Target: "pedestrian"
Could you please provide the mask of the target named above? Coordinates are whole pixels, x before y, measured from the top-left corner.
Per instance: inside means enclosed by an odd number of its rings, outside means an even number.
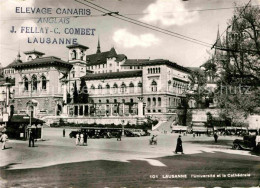
[[[180,134],[177,140],[177,143],[175,153],[178,154],[176,153],[181,152],[183,154],[184,154],[183,151],[182,143],[181,136]]]
[[[34,136],[34,132],[30,129],[29,130],[29,147],[34,147],[34,138],[35,140]]]
[[[84,136],[83,134],[84,138],[84,145],[87,145],[87,138],[88,136],[85,130],[84,132]]]
[[[63,129],[63,137],[65,137],[65,129]]]
[[[5,135],[4,131],[0,138],[1,142],[3,142],[2,145],[2,150],[6,149],[5,145],[6,147],[6,144],[7,140],[8,142],[8,137],[6,133]]]
[[[215,143],[217,143],[218,136],[216,132],[214,134]]]
[[[79,133],[77,133],[76,136],[76,146],[79,145]]]
[[[117,135],[117,141],[121,141],[121,138],[122,134],[120,130]]]
[[[80,145],[83,146],[84,144],[84,136],[82,132],[81,131],[80,138]]]

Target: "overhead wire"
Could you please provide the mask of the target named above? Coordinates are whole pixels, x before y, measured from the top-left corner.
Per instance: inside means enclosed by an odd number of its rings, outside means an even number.
[[[135,23],[139,21],[132,19],[134,20],[129,20],[129,18],[125,17],[125,18],[120,15],[117,15],[122,17],[116,17],[118,16],[112,14],[116,13],[118,12],[113,12],[107,9],[105,10],[109,12],[106,12],[90,5],[77,0],[74,0],[77,2],[84,5],[89,7],[100,12],[104,13],[104,15],[110,14],[109,15],[109,16],[125,21],[139,26],[153,30],[171,36],[184,40],[204,46],[209,47],[213,44],[206,43],[202,41],[197,41],[191,38],[189,38],[183,35],[180,35],[180,34],[165,30],[162,29],[155,26],[149,25],[151,24],[144,24],[144,22],[140,23]],[[103,8],[104,10],[106,9],[104,8]]]

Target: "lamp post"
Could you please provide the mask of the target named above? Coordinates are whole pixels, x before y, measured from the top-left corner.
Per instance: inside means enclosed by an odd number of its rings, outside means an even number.
[[[125,120],[121,120],[122,124],[122,136],[124,136],[124,124]]]

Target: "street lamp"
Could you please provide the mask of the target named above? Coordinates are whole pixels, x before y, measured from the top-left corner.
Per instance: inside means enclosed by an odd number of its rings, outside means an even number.
[[[122,124],[122,136],[124,136],[124,124],[125,120],[121,120]]]

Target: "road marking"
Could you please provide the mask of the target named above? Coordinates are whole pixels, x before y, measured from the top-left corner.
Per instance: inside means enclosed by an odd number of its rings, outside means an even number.
[[[151,159],[142,159],[146,161],[151,165],[154,166],[166,167],[166,165],[161,162],[157,160]]]

